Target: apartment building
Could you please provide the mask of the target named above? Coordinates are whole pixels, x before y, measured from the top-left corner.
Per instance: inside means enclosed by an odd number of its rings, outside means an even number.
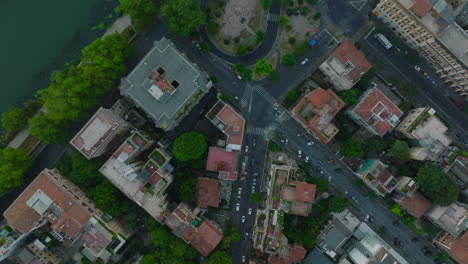
[[[376,192],[379,196],[384,196],[392,192],[397,186],[399,181],[387,170],[387,166],[377,159],[367,159],[364,163],[358,170],[356,173],[366,184],[370,188]]]
[[[213,85],[207,74],[203,72],[194,64],[187,59],[175,46],[169,39],[164,38],[154,42],[154,46],[142,60],[130,73],[127,77],[121,80],[121,94],[126,97],[145,112],[154,122],[156,126],[166,131],[173,130],[210,89]]]
[[[457,237],[464,231],[468,228],[468,210],[463,204],[458,202],[455,202],[448,206],[442,206],[436,205],[432,207],[430,211],[426,213],[426,217],[433,223],[452,235],[452,236]]]
[[[453,236],[446,231],[442,231],[433,239],[433,243],[439,248],[445,252],[449,256],[460,264],[464,264],[468,263],[468,231],[464,232],[457,237]]]
[[[391,28],[401,39],[409,44],[413,48],[434,67],[439,76],[446,82],[447,86],[463,96],[468,96],[468,33],[463,30],[458,24],[454,22],[454,16],[452,7],[444,0],[381,0],[373,11],[375,15]]]
[[[452,142],[452,141],[446,134],[448,127],[435,116],[435,110],[430,107],[420,107],[410,111],[404,120],[400,123],[396,129],[403,137],[410,139],[415,147],[410,148],[410,158],[418,160],[427,160],[436,161],[443,153]]]

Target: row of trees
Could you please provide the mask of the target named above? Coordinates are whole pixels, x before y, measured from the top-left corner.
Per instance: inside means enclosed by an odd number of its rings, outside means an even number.
[[[153,17],[156,12],[156,7],[154,1],[150,0],[119,0],[120,4],[120,10],[125,13],[131,17],[133,27],[137,33],[143,32],[146,29],[151,25]]]
[[[7,193],[13,189],[21,185],[23,181],[23,176],[26,171],[32,166],[32,159],[25,151],[17,149],[9,148],[0,149],[0,194]]]
[[[89,110],[99,104],[101,96],[110,90],[114,86],[115,82],[126,69],[125,62],[130,55],[131,50],[128,41],[119,34],[113,34],[108,36],[103,39],[99,38],[82,50],[82,56],[80,65],[72,65],[61,71],[55,72],[52,76],[51,85],[41,92],[40,98],[48,112],[35,115],[30,121],[31,127],[31,134],[38,137],[45,143],[62,142],[67,135],[66,131],[71,121],[76,121],[85,117]]]

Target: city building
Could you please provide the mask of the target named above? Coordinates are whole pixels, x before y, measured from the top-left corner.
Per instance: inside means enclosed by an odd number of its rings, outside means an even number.
[[[186,243],[194,247],[202,256],[207,257],[216,247],[223,238],[223,234],[221,228],[211,221],[200,218],[199,215],[200,211],[197,209],[191,210],[188,205],[181,203],[165,218],[164,223],[176,236],[180,238]]]
[[[432,222],[451,235],[457,238],[464,230],[468,229],[468,209],[458,202],[455,202],[448,206],[444,206],[434,205],[430,211],[426,213],[426,217]]]
[[[280,255],[271,255],[269,258],[269,264],[286,264],[301,263],[305,256],[307,251],[304,247],[297,245],[293,245],[295,246],[291,246],[284,252],[288,252],[286,254]]]
[[[166,190],[173,180],[172,172],[173,168],[169,162],[172,157],[163,149],[157,144],[148,157],[142,157],[141,153],[156,144],[141,132],[134,131],[117,149],[102,166],[99,171],[112,183],[130,199],[134,201],[145,210],[154,218],[159,221],[161,216],[164,214],[167,204],[166,196]]]
[[[372,68],[372,66],[365,57],[353,44],[351,40],[346,39],[331,53],[327,60],[322,63],[319,68],[326,77],[326,80],[332,84],[337,91],[347,90],[353,87],[361,78],[364,74]]]
[[[370,188],[376,192],[379,196],[384,196],[392,192],[396,188],[398,184],[398,180],[387,170],[387,166],[377,159],[368,159],[358,170],[356,173],[366,184]]]
[[[197,203],[196,201],[197,207],[202,208],[214,207],[215,208],[219,207],[220,203],[219,182],[217,179],[213,179],[201,177],[200,176],[197,180],[196,188],[197,192],[196,191]]]
[[[166,131],[173,130],[209,90],[213,86],[207,74],[203,72],[194,64],[189,61],[175,46],[169,39],[164,38],[155,42],[153,47],[127,77],[121,80],[121,94],[134,102],[136,106],[141,108],[154,122],[156,126]]]
[[[282,165],[276,163],[271,165],[270,172],[271,177],[267,185],[267,197],[265,201],[265,207],[257,210],[256,221],[254,225],[254,231],[252,235],[253,243],[253,248],[270,255],[270,263],[296,263],[295,258],[288,254],[298,255],[302,261],[305,255],[305,251],[300,254],[301,250],[297,251],[291,250],[296,248],[288,244],[288,239],[283,233],[283,220],[285,214],[294,214],[302,216],[307,216],[311,211],[313,202],[315,201],[316,189],[316,185],[298,181],[295,176],[295,166],[287,156],[281,156],[281,160]],[[273,162],[276,160],[272,157]]]
[[[446,170],[447,174],[461,189],[465,189],[468,185],[468,157],[466,157],[461,155],[456,157],[453,163],[449,165],[449,166]]]
[[[229,105],[219,99],[218,102],[207,112],[206,116],[210,122],[224,133],[226,137],[225,145],[224,149],[213,147],[209,148],[206,170],[219,172],[219,179],[226,180],[238,180],[238,171],[237,173],[239,151],[242,149],[242,145],[245,122],[244,118]]]
[[[450,256],[454,260],[461,264],[468,264],[468,231],[465,231],[457,237],[455,237],[448,233],[449,232],[442,231],[433,239],[433,243],[439,248]]]
[[[432,207],[432,203],[430,202],[420,193],[417,190],[419,186],[412,178],[405,176],[401,176],[392,196],[393,200],[399,204],[407,212],[413,216],[419,219]]]
[[[408,114],[397,127],[396,130],[402,136],[411,140],[411,141],[415,147],[410,148],[410,158],[418,160],[428,160],[437,161],[438,159],[452,142],[450,138],[446,134],[448,128],[435,114],[435,110],[430,107],[421,107],[411,110]]]
[[[69,143],[88,159],[91,159],[100,156],[114,146],[116,142],[120,141],[120,135],[121,135],[130,129],[129,124],[117,115],[116,115],[110,110],[101,107],[88,121]]]
[[[468,35],[454,20],[453,7],[443,0],[381,0],[377,5],[373,11],[375,15],[391,28],[401,39],[413,48],[432,65],[441,78],[445,81],[450,88],[464,96],[468,96],[468,74],[467,70],[468,64]]]
[[[464,30],[468,30],[468,3],[464,0],[456,0],[454,1],[448,1],[451,2],[455,2],[455,4],[451,3],[450,3],[454,9],[454,13],[456,17],[455,19],[457,24],[459,24]]]
[[[396,105],[377,88],[373,88],[364,93],[357,104],[347,111],[347,114],[358,124],[365,129],[368,135],[376,135],[381,137],[396,127],[399,122],[399,120],[403,113]]]
[[[365,223],[360,221],[352,214],[347,209],[343,212],[338,214],[333,214],[333,220],[326,226],[321,231],[317,238],[316,244],[320,251],[327,255],[338,263],[358,263],[381,264],[385,263],[400,264],[410,264],[401,256],[384,240]]]
[[[316,137],[324,143],[329,143],[340,130],[331,122],[338,112],[343,108],[345,104],[341,98],[330,89],[326,90],[322,89],[314,89],[303,98],[293,109],[293,116],[307,129]]]
[[[39,264],[43,263],[52,264],[59,264],[64,260],[60,256],[51,250],[47,249],[47,246],[38,239],[36,239],[25,247],[22,248],[15,258],[16,261],[22,264]]]
[[[104,263],[125,243],[125,239],[119,234],[110,229],[100,217],[104,214],[95,207],[92,201],[88,199],[80,189],[68,180],[62,177],[56,169],[52,170],[44,169],[4,213],[5,220],[10,228],[20,235],[17,239],[23,239],[40,228],[42,230],[50,230],[50,236],[49,241],[54,240],[61,242],[64,247],[69,248],[74,245],[77,249],[82,248],[81,253],[92,261],[100,261]],[[46,244],[48,241],[40,241]],[[40,247],[43,251],[46,247]],[[36,242],[36,246],[41,245]]]

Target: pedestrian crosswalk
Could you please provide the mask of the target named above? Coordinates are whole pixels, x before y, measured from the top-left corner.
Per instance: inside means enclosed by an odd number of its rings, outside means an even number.
[[[253,127],[247,127],[247,133],[250,134],[264,136],[265,134],[265,128]]]
[[[252,86],[248,84],[245,88],[241,98],[240,101],[241,107],[244,108],[248,105],[248,102],[253,88]]]
[[[278,14],[272,14],[270,13],[268,17],[268,21],[274,22],[278,22],[280,15]]]
[[[258,94],[268,102],[272,105],[273,105],[277,104],[277,100],[267,91],[261,86],[255,86],[255,92]]]

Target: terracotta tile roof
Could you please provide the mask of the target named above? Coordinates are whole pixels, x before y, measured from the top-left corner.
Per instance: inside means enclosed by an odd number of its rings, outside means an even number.
[[[315,107],[320,109],[324,107],[324,105],[328,103],[332,98],[331,96],[326,90],[322,89],[315,89],[312,91],[306,96],[307,98]]]
[[[216,247],[223,238],[223,234],[214,224],[207,220],[205,220],[200,225],[197,230],[198,232],[196,236],[190,243],[201,255],[205,257],[209,255]]]
[[[243,134],[244,126],[245,121],[242,116],[235,111],[231,106],[225,104],[225,106],[221,109],[217,115],[217,118],[223,122],[226,126],[225,132],[228,136],[227,140],[228,144],[242,145]]]
[[[455,258],[462,264],[468,264],[468,231],[465,231],[463,234],[458,237],[453,245],[449,251],[453,256]]]
[[[416,191],[411,197],[405,197],[400,203],[405,209],[409,213],[415,217],[418,218],[422,217],[429,209],[432,205],[423,195]]]
[[[49,175],[58,174],[58,171],[45,169],[33,181],[10,206],[4,213],[4,217],[10,226],[23,233],[27,233],[34,227],[41,217],[33,208],[29,207],[26,203],[35,193],[40,191],[44,194],[57,206],[63,211],[60,215],[55,216],[54,223],[52,227],[56,230],[61,231],[70,237],[74,236],[80,231],[81,227],[87,223],[91,217],[90,213],[73,199],[70,195],[60,188]],[[49,214],[47,210],[44,214]]]
[[[203,178],[198,178],[196,187],[197,191],[197,207],[203,208],[214,207],[219,207],[220,200],[219,189],[219,181],[215,179]]]
[[[155,185],[160,181],[162,177],[157,173],[155,172],[148,180],[148,181],[151,185]]]
[[[357,114],[366,123],[373,128],[382,136],[388,131],[393,128],[397,124],[392,125],[390,119],[393,115],[399,118],[403,115],[403,112],[381,92],[377,88],[373,88],[363,96],[359,102],[351,111]]]
[[[349,79],[355,84],[367,71],[371,69],[372,66],[362,53],[356,48],[350,40],[347,39],[341,43],[341,45],[336,48],[331,54],[337,58],[342,64],[346,64],[347,62],[351,62],[354,68],[348,73]]]
[[[237,179],[237,172],[235,167],[237,162],[237,152],[233,151],[229,152],[219,148],[211,147],[209,149],[207,161],[206,166],[206,170],[213,171],[226,172],[228,176],[227,175],[226,179],[234,180]]]
[[[415,3],[411,8],[415,13],[418,17],[423,17],[432,9],[432,5],[430,4],[428,0],[415,0]]]
[[[301,201],[312,203],[313,203],[315,199],[316,187],[314,184],[309,184],[304,182],[300,182],[294,181],[296,182],[291,182],[296,185],[295,190],[295,199]]]

